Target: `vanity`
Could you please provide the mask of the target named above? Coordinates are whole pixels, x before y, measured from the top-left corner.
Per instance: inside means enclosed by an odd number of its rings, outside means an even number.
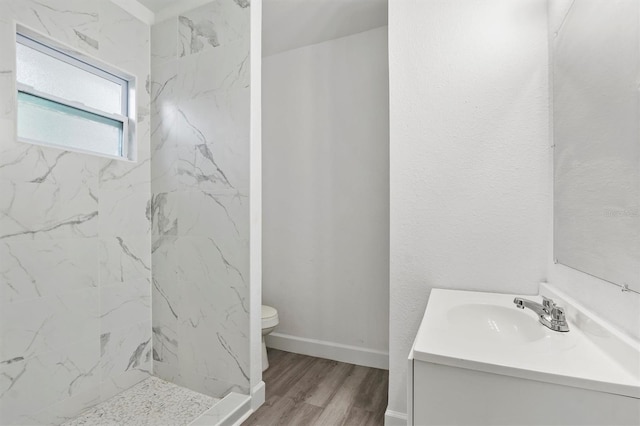
[[[436,289],[432,290],[425,313],[408,360],[409,425],[640,425],[640,344],[624,335],[553,287],[544,283],[540,285],[540,296],[529,296]],[[514,298],[526,298],[542,302],[541,295],[549,298],[562,307],[569,328],[567,332],[554,331],[540,323],[538,314],[530,309],[517,309]]]
[[[413,425],[640,425],[640,294],[640,90],[640,3],[636,0],[556,0],[548,3],[551,90],[550,99],[552,140],[550,146],[554,158],[553,199],[553,258],[546,275],[555,285],[541,283],[536,296],[433,289],[408,359],[408,424]],[[568,289],[591,310],[558,289]],[[609,322],[592,312],[597,309]]]

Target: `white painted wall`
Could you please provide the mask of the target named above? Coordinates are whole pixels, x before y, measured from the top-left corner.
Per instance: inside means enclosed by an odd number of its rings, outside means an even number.
[[[296,338],[320,340],[319,345],[344,345],[356,347],[338,347],[337,351],[373,351],[359,355],[383,358],[385,367],[388,344],[388,267],[389,245],[388,104],[387,27],[376,29],[263,58],[263,302],[278,308],[281,323],[276,332]],[[313,346],[318,349],[318,342],[301,342]]]
[[[548,134],[548,73],[546,0],[483,0],[435,1],[400,0],[389,3],[390,99],[391,256],[390,273],[390,371],[389,410],[406,414],[406,359],[432,288],[452,288],[500,292],[535,293],[540,280],[545,278],[549,249],[551,196],[549,182],[551,161]]]

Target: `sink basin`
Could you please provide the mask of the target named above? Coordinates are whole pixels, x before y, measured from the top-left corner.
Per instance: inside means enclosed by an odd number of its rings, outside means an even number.
[[[530,315],[513,307],[485,304],[462,304],[448,309],[447,318],[452,326],[465,331],[474,338],[492,341],[503,344],[518,344],[536,341],[545,338],[548,334],[538,320]]]
[[[517,309],[513,302],[515,296],[540,301],[540,297],[492,293],[437,289],[432,290],[424,317],[414,343],[413,354],[417,360],[558,384],[640,398],[640,354],[638,345],[612,330],[589,312],[580,310],[567,296],[542,285],[546,295],[566,309],[570,332],[557,332],[549,329],[539,322],[538,314],[529,309]],[[596,324],[600,324],[597,333],[593,331]]]
[[[624,335],[564,294],[546,284],[541,284],[539,295],[523,296],[519,295],[436,289],[431,291],[426,311],[408,358],[408,425],[501,425],[514,424],[534,426],[541,425],[640,425],[640,344]],[[518,310],[513,302],[515,297],[525,297],[540,303],[541,295],[552,299],[565,310],[570,329],[567,333],[554,331],[540,323],[538,315],[530,309]]]

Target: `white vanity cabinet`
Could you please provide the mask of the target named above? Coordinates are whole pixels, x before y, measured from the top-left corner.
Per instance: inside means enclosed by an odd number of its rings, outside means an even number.
[[[512,295],[444,290],[433,290],[427,308],[408,361],[408,418],[411,425],[640,425],[640,352],[638,343],[627,339],[570,304],[565,296],[553,291],[549,286],[542,285],[540,289],[567,309],[570,331],[566,333],[554,332],[539,324],[537,316],[515,308]]]

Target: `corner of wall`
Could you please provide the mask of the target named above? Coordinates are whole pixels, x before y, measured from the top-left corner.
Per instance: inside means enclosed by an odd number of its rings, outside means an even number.
[[[251,389],[262,389],[262,397],[255,399],[252,392],[252,408],[256,408],[264,402],[264,384],[262,380],[262,352],[261,348],[262,336],[261,316],[262,294],[262,143],[261,98],[262,62],[261,51],[262,29],[262,2],[252,2],[250,16],[250,162],[250,385]]]
[[[390,410],[386,410],[385,414],[384,425],[387,426],[407,426],[408,419],[407,414],[394,411]]]
[[[266,389],[264,381],[260,381],[260,383],[252,388],[251,393],[251,409],[255,411],[265,402],[266,392],[265,394]]]
[[[155,18],[154,13],[142,4],[135,0],[109,0],[113,3],[121,8],[127,12],[131,15],[148,25],[153,25]]]

